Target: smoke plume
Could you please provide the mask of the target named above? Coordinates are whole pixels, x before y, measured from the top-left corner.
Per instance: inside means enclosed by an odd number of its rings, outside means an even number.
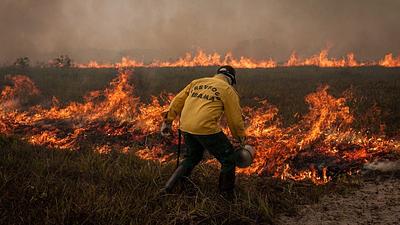
[[[371,60],[381,58],[387,51],[399,55],[400,41],[400,0],[337,0],[333,1],[317,0],[252,0],[233,0],[227,1],[217,0],[189,1],[177,0],[118,0],[114,1],[100,0],[2,0],[0,11],[0,23],[2,30],[0,37],[0,62],[12,62],[16,57],[29,56],[34,60],[45,61],[61,54],[68,54],[77,61],[83,61],[91,59],[104,60],[116,60],[123,56],[128,55],[143,60],[175,58],[188,51],[194,51],[201,48],[208,52],[216,51],[222,54],[231,49],[234,54],[257,58],[273,58],[277,60],[287,59],[291,52],[295,50],[302,56],[309,56],[328,46],[332,56],[342,56],[352,50],[360,59]]]

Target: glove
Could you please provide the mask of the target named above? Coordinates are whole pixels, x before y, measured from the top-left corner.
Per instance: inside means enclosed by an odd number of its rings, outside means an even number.
[[[172,123],[170,122],[164,121],[161,126],[160,132],[162,137],[166,138],[167,137],[171,136],[172,128]]]
[[[245,147],[246,143],[246,138],[244,137],[240,137],[236,139],[238,140],[240,146],[243,147]]]
[[[235,149],[239,149],[244,148],[245,144],[245,137],[240,137],[236,138],[233,142],[233,145]]]

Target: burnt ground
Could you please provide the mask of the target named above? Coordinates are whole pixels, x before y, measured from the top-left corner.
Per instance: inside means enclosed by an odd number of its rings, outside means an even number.
[[[360,188],[353,190],[349,193],[343,194],[333,193],[322,198],[317,204],[307,205],[301,205],[297,206],[298,212],[296,216],[280,216],[279,224],[321,224],[325,225],[342,224],[400,224],[400,172],[399,167],[400,163],[397,163],[395,171],[377,172],[369,172],[363,176]]]

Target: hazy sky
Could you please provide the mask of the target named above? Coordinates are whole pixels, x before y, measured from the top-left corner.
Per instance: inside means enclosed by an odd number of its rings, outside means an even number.
[[[164,59],[177,57],[188,51],[193,51],[199,47],[207,51],[217,51],[222,53],[231,49],[235,54],[259,58],[274,58],[280,60],[286,59],[294,49],[301,55],[309,56],[328,45],[332,46],[331,51],[332,56],[340,56],[352,50],[362,59],[374,59],[382,57],[386,52],[400,53],[400,0],[228,0],[224,1],[212,0],[60,0],[0,0],[0,62],[11,61],[20,56],[29,56],[35,60],[47,60],[60,54],[68,54],[75,60],[82,61],[91,58],[103,60],[113,60],[127,54],[146,60],[155,57]]]

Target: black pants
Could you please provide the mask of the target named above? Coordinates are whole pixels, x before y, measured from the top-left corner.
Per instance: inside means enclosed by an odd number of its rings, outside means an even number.
[[[223,132],[220,132],[216,134],[206,135],[196,135],[185,132],[183,132],[185,143],[187,147],[187,153],[181,165],[186,168],[190,173],[193,169],[203,158],[203,153],[206,148],[221,164],[221,168],[219,180],[219,189],[222,191],[229,191],[233,190],[235,182],[235,168],[234,149],[232,145],[229,140]]]

